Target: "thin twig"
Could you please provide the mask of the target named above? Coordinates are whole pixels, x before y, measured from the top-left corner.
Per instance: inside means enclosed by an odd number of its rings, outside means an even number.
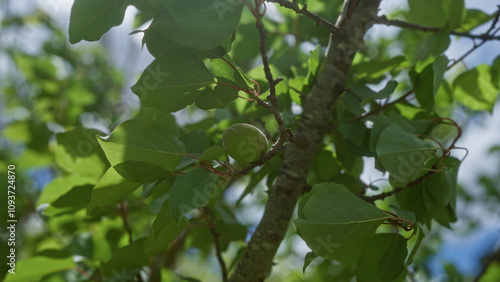
[[[264,14],[259,12],[260,7],[258,4],[258,0],[256,0],[256,8],[258,10],[254,13],[256,20],[256,28],[258,29],[260,36],[260,42],[259,49],[261,54],[265,76],[268,82],[269,86],[269,95],[268,97],[270,106],[266,106],[273,114],[278,124],[278,129],[280,133],[280,136],[286,134],[285,130],[284,121],[279,111],[278,103],[278,99],[276,93],[276,85],[282,80],[281,78],[275,79],[273,77],[268,60],[268,57],[265,49],[266,33],[263,23],[262,19]]]
[[[301,14],[313,20],[316,26],[320,25],[326,27],[329,31],[333,33],[337,31],[337,27],[334,24],[327,20],[307,10],[307,6],[308,5],[304,4],[301,9],[295,1],[293,2],[285,0],[266,0],[267,2],[271,2],[276,3],[283,7],[290,9],[294,11],[298,14]]]
[[[361,198],[367,202],[372,203],[378,200],[384,199],[388,197],[398,193],[408,188],[416,186],[422,183],[424,179],[428,177],[433,174],[438,173],[434,171],[430,171],[423,175],[419,178],[409,183],[404,187],[398,187],[390,191],[382,193],[377,195],[371,196],[364,196],[360,195],[360,199]]]
[[[128,221],[128,205],[126,201],[125,201],[118,204],[119,206],[120,215],[122,219],[125,229],[129,236],[129,243],[132,244],[133,242],[133,233]],[[136,276],[137,281],[143,282],[141,281],[143,281],[141,276],[139,272]]]
[[[220,246],[219,237],[220,235],[217,230],[216,227],[214,215],[210,212],[208,208],[203,208],[201,214],[207,222],[210,231],[212,235],[217,258],[221,269],[222,276],[222,280],[223,282],[227,282],[228,280],[228,273],[227,268],[222,256],[222,251]],[[207,218],[209,217],[206,215],[210,215],[211,218]]]
[[[278,125],[279,136],[277,141],[273,144],[271,149],[267,153],[263,154],[262,158],[243,170],[235,171],[233,177],[241,174],[245,175],[254,168],[263,164],[278,153],[282,148],[285,142],[295,142],[295,136],[292,130],[286,127],[282,116],[279,110],[278,98],[276,94],[276,86],[283,78],[279,78],[275,79],[272,74],[269,63],[267,54],[265,47],[266,33],[262,19],[265,13],[265,7],[262,13],[260,7],[265,4],[259,0],[255,0],[255,8],[251,7],[243,1],[246,7],[249,8],[256,19],[256,27],[260,36],[260,40],[259,49],[261,54],[265,76],[269,86],[269,93],[268,97],[269,103],[256,96],[254,97],[258,104],[270,110],[273,114]],[[291,1],[290,4],[294,4]]]
[[[500,27],[495,29],[494,28],[498,22],[500,16],[500,12],[498,12],[490,27],[487,33],[477,38],[482,38],[482,40],[479,44],[475,44],[471,49],[464,53],[461,57],[454,61],[449,65],[448,65],[446,70],[450,69],[460,62],[461,62],[468,56],[487,42],[494,39],[500,39],[500,37],[494,35],[500,31]],[[379,113],[385,109],[399,102],[406,100],[407,97],[414,93],[414,89],[410,90],[402,96],[392,102],[383,105],[376,109],[355,118],[349,121],[351,123],[361,120],[371,115],[375,115]]]
[[[379,113],[385,109],[395,104],[406,100],[407,97],[414,93],[414,89],[410,90],[403,95],[397,99],[389,103],[383,105],[369,112],[355,118],[349,121],[349,123],[352,123],[357,121],[362,120],[367,117],[371,115],[375,115]]]
[[[481,42],[482,43],[476,44],[474,44],[474,46],[458,59],[456,60],[451,64],[447,67],[447,70],[451,68],[457,64],[462,61],[469,55],[474,51],[490,40],[486,39]],[[500,32],[500,28],[498,28],[491,34],[496,34],[499,30]]]
[[[120,213],[125,229],[129,236],[129,243],[132,244],[133,242],[133,233],[127,219],[128,215],[128,206],[126,202],[125,201],[118,204]]]
[[[377,24],[383,24],[389,26],[394,26],[398,27],[403,28],[428,32],[438,32],[443,28],[426,26],[407,22],[399,20],[392,20],[388,19],[384,15],[377,18]],[[448,34],[475,39],[490,40],[500,40],[500,37],[491,35],[490,36],[488,32],[484,34],[471,34],[466,32],[462,32],[450,30]]]

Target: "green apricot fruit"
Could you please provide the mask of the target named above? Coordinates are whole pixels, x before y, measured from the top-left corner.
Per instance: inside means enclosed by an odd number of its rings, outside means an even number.
[[[222,139],[223,145],[229,155],[230,156],[239,163],[243,165],[247,165],[260,159],[262,153],[265,153],[268,149],[268,142],[266,137],[261,130],[252,125],[244,123],[238,123],[227,128],[222,135]]]

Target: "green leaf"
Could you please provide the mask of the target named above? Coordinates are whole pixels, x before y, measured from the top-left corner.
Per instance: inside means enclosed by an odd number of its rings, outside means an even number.
[[[453,179],[452,173],[447,171],[441,171],[443,172],[433,174],[425,179],[425,188],[431,196],[439,205],[446,206],[449,204],[450,198],[453,191],[456,187],[455,188],[456,183],[456,179]]]
[[[493,15],[495,14],[489,15],[480,10],[474,9],[467,9],[465,19],[464,19],[460,28],[466,31],[467,32],[471,31],[481,25],[491,20],[494,16]]]
[[[308,61],[307,60],[308,69],[308,73],[306,79],[308,85],[313,85],[316,80],[317,75],[324,56],[324,50],[322,46],[321,45],[317,45],[315,49],[311,51],[310,50],[310,55]]]
[[[376,150],[379,159],[383,166],[390,174],[391,185],[395,187],[404,187],[410,182],[416,179],[417,177],[425,167],[425,163],[427,159],[435,150],[432,144],[418,138],[416,135],[408,133],[395,123],[383,130],[377,143]]]
[[[475,68],[465,72],[455,78],[453,85],[453,94],[456,100],[458,101],[466,107],[470,109],[479,111],[486,110],[491,113],[498,95],[499,90],[493,82],[494,80],[491,75],[491,67],[482,63]]]
[[[43,256],[43,253],[35,256],[21,260],[17,261],[15,267],[15,274],[11,274],[7,273],[4,282],[10,282],[42,281],[44,276],[73,269],[75,266],[75,264],[72,257],[68,255],[53,257],[47,256]]]
[[[110,275],[116,272],[117,273],[122,273],[128,270],[133,270],[138,269],[149,264],[149,257],[145,254],[143,249],[146,238],[141,238],[136,240],[131,244],[120,248],[116,250],[111,260],[104,264],[102,269],[105,275]]]
[[[374,99],[384,99],[389,97],[396,89],[399,84],[398,82],[394,80],[391,80],[387,82],[384,88],[376,93],[371,97]],[[363,105],[366,104],[366,101],[364,101],[368,99],[364,99],[363,104]]]
[[[492,262],[487,268],[485,272],[481,277],[479,281],[480,282],[495,282],[500,276],[500,263],[498,262]]]
[[[93,256],[94,244],[92,234],[89,232],[86,233],[83,233],[77,234],[71,238],[71,242],[64,248],[64,250],[69,252],[74,255],[77,255],[85,257],[92,260]]]
[[[151,55],[158,59],[163,54],[169,52],[174,52],[182,47],[180,46],[162,34],[161,27],[158,26],[158,21],[154,20],[144,32],[144,35],[142,41],[143,46],[145,45]],[[142,1],[144,0],[137,0]]]
[[[153,223],[153,230],[147,238],[144,247],[147,255],[151,256],[157,253],[164,251],[167,247],[180,233],[183,230],[188,226],[188,223],[184,221],[177,224],[176,220],[172,216],[169,200],[166,200]]]
[[[433,93],[434,85],[434,73],[432,64],[428,64],[424,69],[419,72],[412,70],[410,71],[410,75],[417,100],[421,106],[428,110],[430,110],[434,104],[434,91]]]
[[[212,76],[201,60],[188,50],[176,49],[175,51],[165,52],[151,63],[144,71],[137,83],[132,87],[132,91],[138,96],[142,104],[150,107],[154,107],[166,112],[175,112],[195,102],[199,94],[198,90],[206,85],[215,83]]]
[[[438,202],[436,202],[427,189],[423,189],[423,197],[424,203],[427,209],[428,214],[440,224],[448,228],[451,228],[450,223],[456,221],[455,213],[447,206],[440,205]]]
[[[187,47],[209,50],[223,44],[232,34],[235,30],[239,22],[243,6],[240,1],[222,0],[208,0],[204,1],[190,0],[178,1],[175,4],[168,7],[168,12],[162,13],[155,19],[161,21],[162,30],[163,34],[178,44]]]
[[[218,193],[216,181],[216,176],[205,170],[206,169],[196,168],[184,175],[178,176],[170,190],[170,209],[175,220],[177,223],[188,212],[196,208],[206,205],[210,199],[214,198]]]
[[[394,205],[390,205],[391,208],[395,211],[399,218],[401,218],[407,220],[412,224],[416,222],[416,216],[414,212],[407,210],[400,209],[400,208]]]
[[[381,134],[384,129],[393,124],[397,124],[399,126],[407,132],[416,134],[420,134],[424,132],[432,123],[432,121],[424,120],[407,120],[403,118],[399,113],[389,112],[387,115],[383,114],[377,116],[374,122],[371,133],[370,138],[370,142],[369,146],[371,151],[376,152],[376,146]]]
[[[312,167],[311,173],[314,173],[317,183],[321,182],[332,181],[333,177],[341,172],[341,166],[338,161],[338,160],[334,158],[332,150],[320,149],[317,154]]]
[[[405,265],[408,266],[413,262],[414,257],[416,254],[421,244],[421,243],[425,236],[425,234],[422,229],[423,228],[418,227],[414,227],[418,229],[417,234],[417,238],[413,247],[406,261]]]
[[[205,88],[203,92],[197,98],[195,103],[196,107],[204,110],[211,109],[222,109],[224,108],[238,98],[238,94],[239,90],[227,86],[221,85],[217,85],[213,88],[209,87]],[[226,81],[226,80],[220,78],[219,82]]]
[[[382,282],[395,281],[405,269],[405,264],[404,263],[407,253],[406,243],[407,241],[403,236],[393,233],[382,233],[371,236],[365,243],[355,269],[356,278],[358,282],[378,281]]]
[[[210,147],[210,142],[204,130],[195,130],[179,137],[179,140],[185,145],[186,151],[189,154],[199,157],[201,154],[203,152]]]
[[[71,11],[69,29],[69,39],[72,44],[76,43],[82,40],[93,41],[99,40],[101,36],[114,26],[120,25],[123,21],[128,4],[126,0],[75,0],[72,7]]]
[[[366,127],[364,123],[362,122],[356,122],[352,123],[346,122],[344,121],[339,124],[338,129],[343,135],[352,141],[358,146],[360,146],[363,142],[365,135],[365,131]]]
[[[428,47],[429,53],[433,56],[440,56],[443,52],[447,50],[451,42],[449,31],[449,29],[445,27],[441,29],[437,32],[431,35],[428,39]]]
[[[161,126],[149,119],[133,119],[120,124],[107,138],[99,138],[98,140],[108,159],[118,173],[123,177],[131,181],[142,183],[149,183],[160,179],[174,170],[181,161],[185,153],[185,147],[173,134],[168,128]]]
[[[247,85],[247,83],[243,76],[243,72],[239,69],[238,69],[236,65],[232,59],[227,53],[223,57],[212,59],[210,61],[210,68],[214,76],[218,78],[224,78],[231,85],[245,89],[254,84]],[[219,82],[224,82],[223,80]]]
[[[452,28],[460,27],[462,24],[463,19],[466,17],[465,0],[446,0],[441,2],[442,7],[443,7],[449,23]]]
[[[92,189],[93,185],[85,185],[81,186],[76,186],[54,201],[44,210],[44,214],[50,217],[52,216],[56,216],[68,213],[74,213],[77,211],[86,207],[90,201],[91,197]]]
[[[68,175],[56,178],[43,189],[40,196],[37,201],[37,205],[45,203],[52,203],[75,187],[79,186],[83,186],[92,185],[95,183],[93,179],[85,176],[77,175]]]
[[[298,233],[311,249],[320,256],[331,259],[348,262],[356,259],[361,247],[363,243],[377,228],[385,219],[387,216],[377,208],[365,202],[350,192],[345,186],[333,183],[326,182],[313,186],[312,191],[299,201],[298,218],[294,220]]]
[[[382,61],[370,60],[365,61],[358,64],[354,65],[354,69],[356,70],[355,75],[356,79],[375,79],[380,77],[384,77],[388,72],[399,67],[406,60],[406,56],[398,56],[387,60]]]
[[[235,223],[225,223],[222,221],[217,221],[215,225],[216,229],[219,234],[219,238],[218,238],[220,246],[222,252],[225,252],[230,242],[237,241],[244,242],[247,234],[247,229],[245,226]],[[193,247],[197,248],[205,252],[210,252],[213,247],[214,242],[213,240],[213,236],[209,228],[205,227],[191,229],[186,240],[190,242],[187,248]]]
[[[307,268],[318,256],[316,253],[312,252],[308,252],[305,256],[304,260],[303,269],[303,270],[304,275]]]
[[[409,210],[414,212],[416,216],[418,221],[429,225],[432,216],[428,213],[427,208],[424,202],[423,193],[423,185],[417,185],[417,186],[402,190],[401,192],[396,194],[396,199],[403,209]]]
[[[111,166],[106,172],[94,188],[92,192],[92,196],[90,202],[88,206],[88,213],[90,214],[94,208],[99,207],[104,207],[115,203],[120,201],[138,188],[142,184],[134,182],[128,180],[124,178]]]
[[[216,160],[223,160],[227,161],[228,159],[227,154],[224,148],[220,146],[213,146],[211,147],[206,149],[201,155],[199,159],[199,161],[203,161],[203,160],[207,161]]]
[[[443,80],[444,74],[446,72],[449,61],[447,57],[444,55],[442,55],[436,59],[432,64],[434,76],[433,83],[433,97],[435,96],[440,87]]]
[[[97,135],[105,135],[98,130],[79,128],[74,129],[63,133],[56,134],[57,145],[55,151],[55,159],[57,166],[69,173],[75,173],[88,176],[97,180],[106,170],[109,166],[104,153],[100,147],[98,142],[95,137]]]
[[[457,176],[459,167],[461,162],[458,159],[451,157],[442,160],[445,166],[441,172],[432,175],[426,178],[422,184],[424,188],[423,193],[425,204],[428,210],[432,215],[434,219],[444,226],[449,228],[449,223],[457,220],[455,212],[456,204]]]
[[[179,140],[185,145],[187,154],[192,155],[190,156],[184,156],[181,162],[176,168],[176,170],[179,170],[197,162],[197,159],[192,157],[191,156],[199,157],[202,153],[205,150],[210,147],[210,142],[206,134],[203,130],[195,130],[184,135],[179,137]]]
[[[408,21],[412,23],[423,25],[438,27],[442,27],[446,22],[446,17],[443,9],[432,0],[408,0],[409,8],[410,8],[408,17]]]

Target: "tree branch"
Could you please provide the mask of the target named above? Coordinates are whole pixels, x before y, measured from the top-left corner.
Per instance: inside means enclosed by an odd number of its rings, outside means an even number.
[[[367,117],[371,115],[375,115],[378,114],[385,109],[395,104],[406,100],[407,97],[414,93],[414,91],[415,90],[411,89],[403,95],[397,99],[391,102],[385,104],[373,110],[355,118],[350,120],[349,123],[352,123],[357,121],[362,120]]]
[[[384,15],[377,18],[377,23],[389,26],[394,26],[398,27],[403,28],[428,32],[438,32],[443,28],[425,26],[417,24],[407,22],[399,20],[390,20]],[[489,33],[474,35],[476,34],[472,34],[465,32],[460,32],[451,30],[448,34],[465,37],[473,39],[490,40],[500,40],[500,37],[491,35],[487,34]]]
[[[306,178],[313,162],[317,151],[322,143],[323,137],[331,128],[330,123],[334,105],[345,89],[347,77],[355,54],[362,43],[364,35],[375,20],[380,0],[355,0],[358,5],[343,5],[351,7],[350,18],[342,23],[337,30],[330,35],[330,42],[319,74],[310,94],[307,98],[302,116],[295,133],[297,140],[304,140],[303,144],[310,144],[306,146],[301,146],[296,143],[287,143],[283,150],[283,161],[274,185],[269,191],[264,214],[248,244],[248,248],[242,258],[238,263],[229,281],[263,281],[270,272],[274,256],[288,228],[289,223],[298,200],[307,185]]]
[[[261,159],[253,163],[248,167],[243,170],[235,172],[234,177],[241,174],[245,175],[254,168],[263,164],[277,154],[282,148],[285,142],[295,142],[295,136],[291,129],[286,127],[282,116],[279,110],[278,98],[276,94],[276,85],[283,79],[281,78],[274,79],[269,65],[267,53],[265,49],[266,32],[262,20],[265,13],[265,8],[264,12],[260,12],[260,6],[262,3],[257,0],[255,0],[255,9],[246,4],[256,19],[256,27],[260,35],[259,40],[260,38],[259,50],[261,54],[265,76],[269,86],[269,93],[268,98],[269,102],[267,102],[258,97],[255,98],[258,104],[270,110],[273,114],[278,125],[279,136],[277,141],[272,146],[270,151],[263,155]]]
[[[360,196],[360,199],[361,198],[367,202],[372,203],[376,201],[377,200],[381,200],[393,195],[394,195],[408,188],[416,186],[422,183],[424,179],[437,172],[433,171],[430,171],[423,175],[419,178],[409,183],[404,187],[398,187],[393,189],[393,190],[379,194],[372,196]]]
[[[453,61],[450,65],[447,66],[446,70],[450,69],[463,60],[473,52],[482,46],[487,42],[491,40],[500,39],[500,37],[495,35],[500,31],[500,27],[494,29],[499,20],[500,16],[500,10],[496,15],[490,27],[486,33],[482,35],[479,35],[475,38],[480,38],[483,40],[478,44],[474,43],[473,47],[466,52],[459,58]],[[406,100],[407,97],[414,93],[414,89],[411,89],[402,96],[395,100],[369,112],[355,118],[349,121],[351,123],[361,120],[369,116],[378,114],[385,109],[395,104]],[[433,29],[427,31],[435,31],[440,30],[435,28],[421,26],[403,22],[406,24],[426,29]],[[376,19],[380,20],[381,16]],[[457,34],[451,32],[449,34]]]
[[[483,266],[480,272],[476,278],[475,277],[474,282],[478,282],[482,280],[481,279],[488,271],[489,266],[496,262],[496,263],[500,263],[500,248],[497,248],[495,251],[487,256],[484,261]]]
[[[283,7],[290,9],[294,11],[298,14],[301,14],[313,20],[316,26],[320,25],[325,27],[332,33],[336,32],[337,28],[334,24],[323,18],[307,10],[307,5],[305,4],[301,9],[293,0],[293,2],[285,0],[266,0],[264,1],[276,3]]]
[[[279,107],[278,100],[276,93],[276,86],[282,79],[280,78],[274,79],[269,66],[268,57],[265,49],[266,31],[265,31],[262,19],[265,14],[259,12],[260,7],[257,4],[258,1],[256,1],[256,11],[253,13],[256,19],[256,27],[259,32],[260,37],[260,41],[259,48],[261,54],[265,76],[268,82],[269,86],[269,97],[268,95],[269,103],[262,105],[270,110],[273,114],[278,124],[278,129],[280,136],[280,138],[285,139],[292,138],[292,136],[288,136],[287,131],[284,124],[284,121],[279,111]],[[265,101],[258,100],[259,104]]]

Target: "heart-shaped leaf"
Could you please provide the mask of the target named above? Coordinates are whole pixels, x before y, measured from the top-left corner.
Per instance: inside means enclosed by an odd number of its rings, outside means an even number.
[[[167,128],[159,125],[153,121],[148,119],[133,119],[120,124],[107,138],[97,138],[108,159],[117,172],[123,177],[131,181],[142,183],[148,183],[153,182],[162,178],[177,167],[186,152],[185,147],[179,139]]]
[[[144,71],[137,83],[132,87],[132,91],[138,96],[142,104],[150,107],[154,107],[166,112],[175,112],[195,102],[198,96],[202,92],[196,91],[203,87],[214,82],[213,78],[201,60],[188,50],[177,49],[165,52],[151,63]]]
[[[404,130],[398,124],[392,124],[383,130],[378,140],[376,148],[376,152],[380,161],[384,167],[390,174],[391,185],[398,187],[404,187],[411,181],[416,179],[417,177],[425,167],[425,163],[427,159],[435,151],[435,147],[431,144]]]
[[[377,228],[387,217],[385,214],[374,206],[365,202],[350,192],[345,186],[333,183],[322,183],[314,186],[311,191],[299,202],[298,217],[294,222],[297,228],[297,232],[312,250],[320,256],[341,261],[353,261],[357,256],[363,243]]]
[[[95,41],[100,39],[102,35],[114,26],[120,25],[123,21],[128,4],[126,0],[75,0],[72,7],[71,11],[69,29],[69,39],[72,44],[76,43],[82,40]]]

